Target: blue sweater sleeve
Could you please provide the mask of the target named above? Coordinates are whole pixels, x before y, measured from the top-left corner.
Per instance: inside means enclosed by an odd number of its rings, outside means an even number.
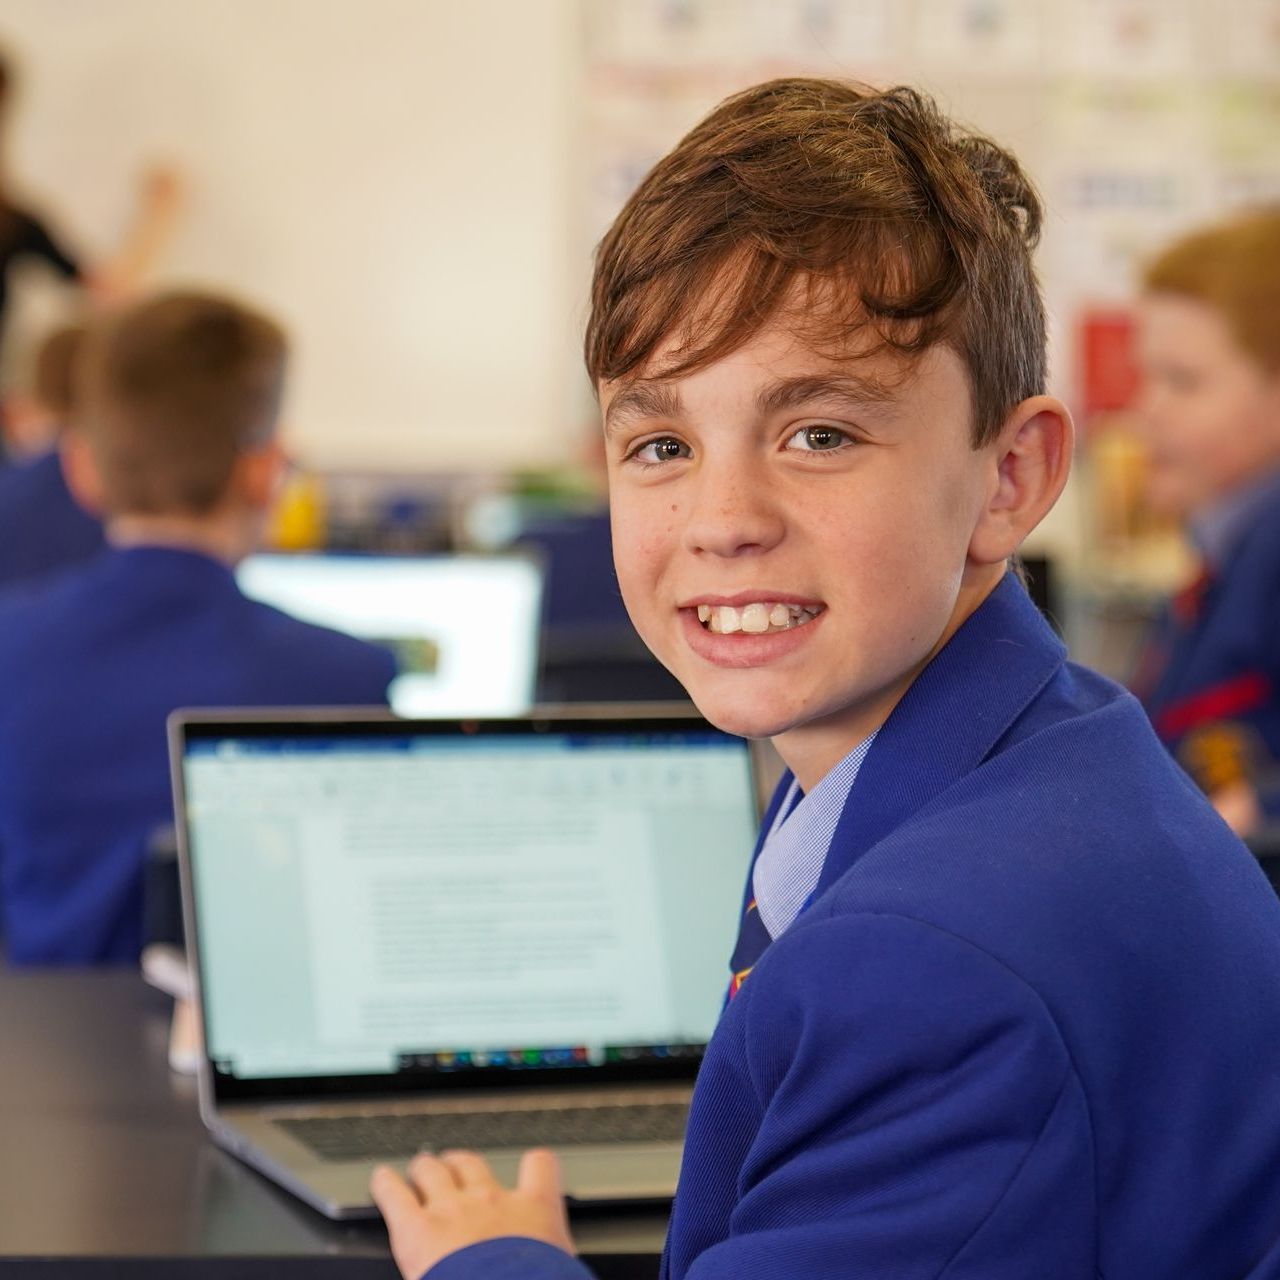
[[[701,1073],[670,1237],[670,1276],[675,1280],[757,1280],[893,1275],[894,1280],[1076,1280],[1096,1274],[1091,1134],[1083,1092],[1053,1020],[1037,994],[990,955],[932,926],[894,916],[850,915],[804,922],[769,948],[726,1015]]]
[[[448,1255],[425,1273],[423,1280],[547,1280],[593,1280],[592,1273],[574,1258],[555,1246],[526,1237],[505,1237],[473,1245]]]

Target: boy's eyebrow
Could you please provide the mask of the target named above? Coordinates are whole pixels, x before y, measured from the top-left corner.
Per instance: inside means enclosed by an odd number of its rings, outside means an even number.
[[[781,380],[762,391],[757,398],[758,407],[763,417],[816,400],[841,401],[860,407],[891,402],[896,398],[896,388],[883,380],[868,376],[843,374],[839,375],[807,375]]]
[[[636,381],[623,390],[611,401],[605,415],[604,426],[606,437],[623,420],[629,418],[658,418],[673,419],[681,416],[683,408],[678,391],[672,386],[659,382]]]
[[[758,395],[757,404],[762,417],[816,400],[841,401],[860,407],[891,402],[895,397],[895,388],[881,379],[848,374],[804,375],[776,381]],[[657,381],[637,381],[622,390],[611,402],[605,414],[604,427],[607,437],[627,418],[656,419],[677,419],[682,416],[683,407],[678,391],[671,385]]]

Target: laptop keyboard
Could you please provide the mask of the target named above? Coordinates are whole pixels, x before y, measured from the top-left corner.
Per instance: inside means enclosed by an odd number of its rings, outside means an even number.
[[[274,1122],[324,1160],[405,1159],[423,1150],[519,1148],[682,1140],[688,1116],[688,1102],[657,1102],[572,1108],[520,1109],[473,1112],[423,1113],[279,1118]]]

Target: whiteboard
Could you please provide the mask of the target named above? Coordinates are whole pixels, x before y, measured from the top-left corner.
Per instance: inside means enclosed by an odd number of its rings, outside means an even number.
[[[581,63],[575,0],[180,0],[2,0],[0,39],[20,72],[7,153],[17,188],[45,209],[70,243],[92,261],[120,241],[144,165],[162,157],[183,169],[191,187],[186,216],[153,276],[161,284],[202,284],[233,291],[275,313],[293,335],[295,353],[286,419],[289,442],[311,465],[363,469],[488,470],[505,465],[554,463],[567,455],[583,400],[577,350],[589,262],[574,227],[575,102]]]

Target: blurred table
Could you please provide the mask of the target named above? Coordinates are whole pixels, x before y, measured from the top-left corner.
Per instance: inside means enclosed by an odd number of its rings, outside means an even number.
[[[132,1280],[158,1280],[178,1274],[199,1279],[282,1280],[335,1277],[392,1280],[397,1276],[381,1223],[333,1224],[211,1144],[198,1118],[194,1079],[172,1075],[165,1061],[171,1002],[130,971],[0,973],[0,1276],[35,1274],[46,1280],[128,1276]],[[603,1280],[649,1280],[657,1274],[666,1216],[651,1211],[577,1217],[573,1228],[585,1260]]]

